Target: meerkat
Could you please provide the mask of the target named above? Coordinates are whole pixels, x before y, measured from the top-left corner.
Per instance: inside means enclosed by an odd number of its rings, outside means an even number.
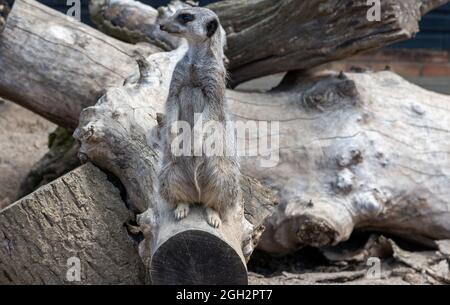
[[[162,163],[160,171],[160,195],[173,207],[175,219],[180,220],[186,217],[192,204],[204,205],[207,223],[215,228],[219,227],[227,211],[238,202],[240,194],[239,182],[240,178],[240,172],[238,158],[234,148],[233,133],[226,131],[223,137],[224,151],[232,152],[217,156],[208,156],[203,153],[201,155],[175,156],[171,149],[171,143],[175,135],[173,125],[178,121],[188,122],[193,130],[195,114],[201,114],[203,122],[213,120],[223,126],[225,131],[228,118],[225,94],[227,73],[224,64],[224,55],[223,48],[225,39],[223,30],[215,13],[208,9],[198,7],[178,10],[174,15],[160,23],[161,30],[185,39],[188,45],[187,51],[183,58],[177,63],[172,78],[165,110],[163,137],[163,148]]]

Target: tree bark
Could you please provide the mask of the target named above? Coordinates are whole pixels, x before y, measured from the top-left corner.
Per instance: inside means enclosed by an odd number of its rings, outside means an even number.
[[[0,0],[0,32],[4,28],[6,21],[7,16],[10,10],[9,6],[8,5],[4,0]]]
[[[269,220],[260,247],[269,252],[291,252],[306,244],[317,247],[336,244],[347,239],[355,228],[393,233],[426,244],[433,240],[448,239],[450,235],[450,162],[448,149],[450,145],[450,97],[427,91],[404,80],[391,72],[338,74],[314,76],[288,75],[280,87],[271,94],[234,93],[228,96],[235,103],[231,110],[241,118],[256,120],[280,120],[280,161],[276,167],[268,169],[258,168],[256,163],[243,162],[243,170],[248,174],[263,181],[277,192],[280,204],[276,212]]]
[[[145,268],[138,254],[137,246],[128,235],[124,225],[129,217],[129,213],[117,190],[100,170],[91,164],[86,164],[36,191],[0,212],[0,284],[144,284],[146,280]],[[71,273],[71,259],[78,258],[80,263],[80,281],[70,281],[77,276]]]
[[[276,192],[280,205],[275,215],[268,220],[268,229],[260,245],[263,250],[278,253],[294,251],[305,244],[318,247],[336,244],[347,239],[356,227],[389,232],[422,242],[450,237],[449,193],[450,187],[448,150],[450,139],[441,135],[450,132],[449,111],[450,97],[427,91],[409,83],[390,72],[375,73],[315,75],[289,74],[276,90],[269,93],[247,93],[229,90],[227,94],[233,119],[237,122],[279,122],[279,129],[251,135],[259,140],[252,143],[256,145],[266,138],[270,138],[274,154],[279,154],[279,160],[271,167],[264,167],[261,162],[262,154],[255,157],[244,156],[241,161],[243,172],[264,182]],[[150,72],[140,71],[144,77],[128,91],[115,91],[110,93],[112,101],[137,100],[134,109],[142,109],[141,115],[151,114],[154,119],[166,99],[174,65],[179,57],[180,48],[172,52],[156,54],[149,58]],[[121,130],[151,130],[151,127],[128,127],[127,110],[118,101],[113,108],[102,100],[96,108],[88,108],[82,117],[80,125],[91,140],[80,151],[89,150],[99,144],[100,150],[94,156],[116,155],[127,150],[113,143],[104,146],[104,140],[118,138],[108,132],[116,129],[112,122],[104,122],[114,108],[120,106]],[[126,161],[135,153],[129,152],[126,160],[107,162],[121,164],[129,162],[136,165],[138,160]],[[261,149],[250,144],[249,151]],[[132,191],[137,194],[143,191]]]
[[[316,76],[290,74],[276,91],[265,93],[250,93],[228,90],[227,97],[231,103],[231,112],[236,120],[280,120],[280,162],[273,168],[262,168],[259,164],[260,158],[243,158],[243,173],[263,181],[277,193],[280,204],[268,223],[268,228],[260,246],[265,250],[278,253],[293,251],[304,245],[319,246],[333,244],[346,239],[354,228],[382,230],[422,241],[433,239],[448,239],[450,227],[448,219],[449,162],[448,158],[449,98],[412,85],[390,72]],[[55,104],[36,106],[31,98],[29,107],[60,122],[76,122],[83,100],[96,100],[92,82],[72,82],[68,97],[74,97],[74,92],[83,92],[87,99],[71,99],[71,107],[59,108],[57,103],[67,103],[61,95],[52,98]],[[0,36],[0,68],[15,71],[14,62],[32,60],[23,56],[41,48],[36,45],[26,54],[11,43],[15,29],[7,24],[10,34]],[[93,63],[85,53],[80,53],[75,61],[64,58],[63,71],[56,63],[54,68],[63,80],[52,78],[45,84],[50,88],[57,87]],[[96,46],[98,59],[122,53],[115,48],[105,46],[101,39],[93,39],[89,42]],[[157,87],[158,93],[148,106],[161,110],[166,81]],[[167,80],[170,76],[170,69],[166,69],[164,61],[155,61],[154,68],[162,74],[156,78]],[[16,50],[13,66],[5,66],[6,43]],[[35,75],[44,75],[45,60],[41,57],[35,57]],[[18,96],[23,90],[16,85],[22,80],[14,73],[5,77],[16,83],[11,92]],[[12,11],[18,26],[25,28],[27,18],[18,18],[18,1]],[[39,38],[47,27],[44,18],[40,18],[42,26],[31,28]],[[99,68],[98,75],[109,75],[109,69],[114,70],[116,64],[111,62],[107,69]],[[39,85],[29,75],[25,75],[30,87]],[[173,64],[170,55],[157,55],[168,60],[167,65]],[[130,57],[129,70],[137,70]],[[52,22],[62,22],[56,15]],[[33,11],[38,15],[46,9]],[[151,201],[141,199],[144,205]],[[70,28],[77,36],[78,30]],[[44,89],[38,92],[44,97]],[[48,44],[44,39],[40,44]]]
[[[381,1],[381,18],[378,22],[368,18],[368,11],[374,5],[368,5],[366,0],[337,1],[310,0],[306,1],[286,0],[275,1],[269,0],[243,1],[225,0],[207,6],[217,13],[223,26],[227,33],[228,46],[226,55],[230,63],[231,83],[232,87],[245,81],[270,74],[301,69],[309,69],[333,61],[349,57],[359,53],[411,38],[419,31],[418,22],[423,14],[434,8],[449,2],[448,0],[415,0],[409,1],[389,0]],[[126,41],[160,41],[167,46],[167,39],[154,24],[158,18],[155,10],[149,7],[142,9],[142,4],[133,0],[92,0],[91,4],[94,20],[102,31]],[[180,1],[174,0],[171,5],[179,6]]]
[[[0,68],[2,72],[0,79],[0,95],[25,107],[62,126],[73,130],[77,125],[79,113],[85,108],[94,104],[108,86],[120,85],[123,81],[133,70],[135,61],[133,57],[134,52],[138,51],[144,54],[149,54],[160,50],[156,47],[149,45],[145,47],[126,44],[109,37],[73,19],[31,0],[17,0],[14,5],[3,31],[0,35]],[[76,69],[72,69],[76,65],[80,66]]]

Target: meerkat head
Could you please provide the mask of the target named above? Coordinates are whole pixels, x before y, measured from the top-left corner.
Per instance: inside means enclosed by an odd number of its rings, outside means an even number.
[[[192,7],[194,8],[181,9],[160,24],[160,29],[176,36],[184,37],[189,41],[198,43],[206,41],[212,38],[217,33],[220,26],[218,16],[212,11],[206,8]]]

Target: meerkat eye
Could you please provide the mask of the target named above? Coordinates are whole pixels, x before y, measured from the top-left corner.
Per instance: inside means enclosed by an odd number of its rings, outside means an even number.
[[[177,18],[179,22],[183,24],[188,24],[186,23],[191,22],[195,20],[195,16],[191,14],[183,13],[185,14],[180,14]]]
[[[214,35],[217,30],[219,26],[218,20],[214,19],[212,20],[211,20],[206,24],[206,28],[207,36],[210,38]]]

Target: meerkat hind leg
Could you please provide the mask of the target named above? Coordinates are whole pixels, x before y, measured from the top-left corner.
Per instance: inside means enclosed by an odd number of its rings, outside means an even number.
[[[219,214],[217,211],[211,208],[207,207],[206,210],[206,217],[207,223],[211,226],[215,228],[219,228],[222,222]]]
[[[185,203],[178,203],[174,211],[174,213],[176,220],[180,220],[186,217],[189,213],[189,204]]]

